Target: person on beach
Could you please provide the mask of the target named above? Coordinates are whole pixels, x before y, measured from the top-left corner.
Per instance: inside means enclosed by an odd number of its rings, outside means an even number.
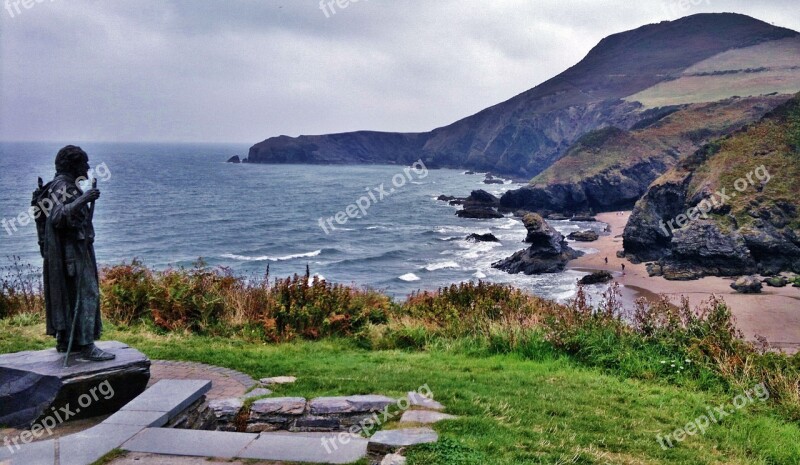
[[[621,265],[623,277],[625,274],[625,264],[623,263]]]
[[[608,257],[604,257],[606,258],[604,259],[606,266],[608,263]]]

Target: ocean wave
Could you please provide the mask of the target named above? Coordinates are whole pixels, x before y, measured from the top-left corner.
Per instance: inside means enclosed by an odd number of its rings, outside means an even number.
[[[512,218],[506,218],[503,224],[497,226],[498,229],[505,229],[505,230],[514,228],[514,227],[522,224],[519,220]]]
[[[461,267],[456,262],[452,261],[448,261],[444,262],[441,262],[429,264],[424,267],[425,270],[430,271],[434,271],[442,269],[456,269]]]
[[[321,254],[323,250],[316,250],[316,251],[304,253],[282,256],[270,256],[266,255],[262,256],[251,256],[232,254],[224,254],[220,257],[240,261],[271,261],[275,262],[280,261],[286,261],[301,258],[315,257]]]
[[[413,273],[408,273],[398,277],[400,280],[408,282],[419,281],[420,279],[418,276]]]
[[[439,226],[435,228],[434,227],[433,232],[440,234],[450,234],[457,233],[467,235],[472,233],[483,234],[491,233],[491,229],[477,229],[473,227],[457,226]]]
[[[487,275],[481,271],[479,270],[477,270],[472,276],[478,279],[483,279],[487,277]]]
[[[390,260],[392,261],[402,259],[407,253],[407,251],[402,249],[397,249],[395,250],[383,251],[375,255],[370,255],[362,257],[345,258],[334,262],[333,263],[340,265],[359,264],[363,264]]]

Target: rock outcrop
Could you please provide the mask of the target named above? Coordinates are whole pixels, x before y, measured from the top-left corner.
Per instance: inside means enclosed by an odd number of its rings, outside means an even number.
[[[507,258],[492,264],[492,267],[514,274],[523,273],[528,275],[544,273],[553,273],[563,271],[569,260],[579,257],[583,253],[571,249],[562,235],[554,229],[538,214],[532,213],[522,218],[527,230],[525,242],[531,244],[529,248],[522,250]]]
[[[598,271],[585,276],[579,280],[579,284],[586,285],[601,284],[609,282],[613,280],[613,276],[610,272],[606,271]]]
[[[234,155],[227,160],[227,163],[232,163],[237,164],[241,163],[241,160],[239,156],[238,155]]]
[[[590,230],[580,231],[570,233],[567,237],[568,239],[580,242],[591,242],[595,241],[599,239],[599,235],[595,232]]]
[[[637,261],[654,261],[651,270],[669,279],[695,279],[706,275],[737,276],[754,274],[775,275],[782,271],[800,272],[800,204],[796,194],[800,189],[800,105],[800,95],[765,116],[761,121],[700,149],[653,183],[644,197],[637,203],[623,234],[623,242],[626,256]]]
[[[498,211],[499,205],[499,199],[495,196],[483,190],[477,190],[472,192],[469,197],[462,199],[452,199],[448,202],[452,205],[463,205],[462,209],[456,212],[456,215],[462,218],[484,219],[499,218],[503,218],[504,214]]]
[[[733,283],[731,283],[730,287],[740,293],[749,294],[760,293],[762,290],[762,284],[758,277],[752,276],[745,276],[739,278]]]
[[[498,238],[491,233],[481,234],[474,233],[467,236],[466,240],[474,242],[500,242]]]

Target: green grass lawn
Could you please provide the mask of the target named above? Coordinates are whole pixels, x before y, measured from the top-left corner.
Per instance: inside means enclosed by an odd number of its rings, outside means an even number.
[[[668,433],[698,417],[708,408],[732,403],[730,396],[671,386],[664,382],[627,380],[582,366],[550,351],[526,359],[516,355],[492,355],[475,346],[459,341],[426,351],[367,351],[348,340],[331,339],[319,342],[297,342],[275,345],[236,339],[224,339],[178,334],[160,335],[145,329],[119,329],[108,326],[105,338],[123,341],[139,349],[153,359],[198,361],[240,370],[256,378],[283,375],[298,376],[297,384],[277,387],[275,396],[313,396],[375,393],[398,396],[427,384],[438,400],[447,406],[447,411],[461,418],[435,425],[441,437],[440,443],[408,453],[410,464],[686,464],[800,464],[800,427],[782,421],[770,405],[756,402],[708,429],[705,435],[693,435],[672,449],[662,450],[655,435]],[[52,347],[51,339],[44,337],[43,323],[0,321],[0,353]]]

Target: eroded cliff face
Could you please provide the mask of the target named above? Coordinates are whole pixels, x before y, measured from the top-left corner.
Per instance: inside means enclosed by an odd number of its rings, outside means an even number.
[[[767,115],[760,121],[700,150],[658,179],[636,205],[622,237],[625,253],[634,260],[655,262],[649,266],[651,274],[663,275],[668,279],[695,279],[706,275],[733,276],[758,272],[767,275],[785,271],[800,272],[800,200],[797,193],[800,188],[800,95]]]
[[[269,139],[251,147],[248,162],[261,163],[357,164],[407,164],[421,159],[430,168],[463,168],[528,179],[550,166],[581,134],[610,125],[628,128],[640,121],[639,104],[616,100],[569,107],[543,113],[529,112],[525,114],[498,114],[497,110],[488,115],[477,115],[450,127],[435,130],[429,133],[386,133],[365,131],[330,135],[290,137],[284,136]]]
[[[433,131],[422,149],[423,159],[428,160],[436,166],[449,167],[464,167],[475,170],[493,172],[528,179],[544,170],[554,162],[582,135],[595,129],[611,126],[630,128],[640,120],[640,104],[614,100],[565,107],[541,113],[536,111],[537,103],[529,109],[521,108],[507,114],[497,109],[490,109],[489,114],[466,120],[453,126]]]

